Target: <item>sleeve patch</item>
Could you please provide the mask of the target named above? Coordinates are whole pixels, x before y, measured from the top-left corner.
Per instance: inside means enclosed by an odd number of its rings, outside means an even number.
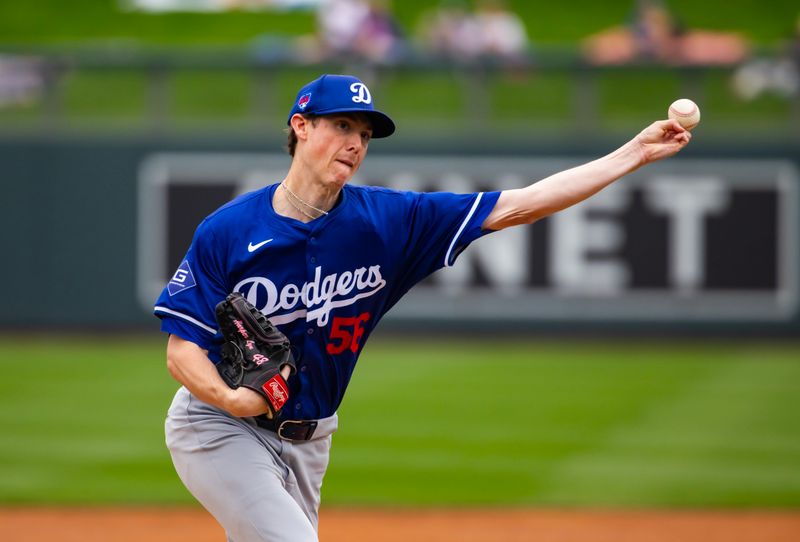
[[[197,284],[189,265],[188,260],[183,260],[173,276],[167,286],[168,291],[171,296],[193,287]]]

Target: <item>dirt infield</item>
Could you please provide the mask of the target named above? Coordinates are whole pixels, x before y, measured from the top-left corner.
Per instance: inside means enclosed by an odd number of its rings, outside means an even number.
[[[532,541],[539,542],[795,542],[800,541],[800,512],[668,511],[596,511],[527,509],[505,510],[386,510],[322,509],[320,536],[321,542],[451,542],[495,541],[502,542]],[[142,508],[7,508],[0,510],[0,540],[18,542],[60,541],[67,542],[224,542],[223,529],[204,511],[196,508],[164,509]]]

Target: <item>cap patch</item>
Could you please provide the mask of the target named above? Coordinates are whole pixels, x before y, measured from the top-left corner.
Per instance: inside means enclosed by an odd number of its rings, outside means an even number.
[[[298,103],[298,107],[302,110],[304,110],[307,106],[310,101],[311,95],[311,93],[307,93],[309,94],[305,94],[299,98]]]

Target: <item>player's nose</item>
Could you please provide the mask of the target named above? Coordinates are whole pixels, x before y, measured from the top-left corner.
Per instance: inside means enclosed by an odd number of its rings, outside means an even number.
[[[363,137],[359,133],[349,134],[347,141],[347,150],[359,152],[363,151],[366,147],[366,143]]]

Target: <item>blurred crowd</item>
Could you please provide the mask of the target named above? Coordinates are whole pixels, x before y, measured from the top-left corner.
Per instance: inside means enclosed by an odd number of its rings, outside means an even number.
[[[460,62],[488,61],[511,67],[535,65],[535,38],[530,40],[522,19],[502,0],[440,0],[421,15],[413,28],[404,28],[395,17],[391,0],[219,0],[220,5],[234,9],[253,8],[254,4],[315,11],[316,32],[304,37],[264,36],[254,42],[254,52],[263,61],[290,57],[309,63],[331,60],[376,65],[390,65],[420,58],[435,58],[443,61]],[[764,94],[775,94],[789,99],[800,98],[800,15],[782,50],[768,55],[758,55],[741,33],[689,28],[668,7],[664,0],[632,0],[631,10],[625,21],[586,37],[580,44],[580,55],[586,64],[597,66],[643,64],[660,64],[668,66],[733,66],[732,89],[742,100],[754,99]],[[6,55],[0,58],[0,104],[27,103],[40,92],[45,80],[36,62]],[[199,0],[127,0],[163,8],[162,3]]]
[[[637,0],[625,24],[606,29],[585,39],[583,43],[583,53],[591,63],[601,65],[617,65],[635,62],[654,62],[672,65],[732,65],[742,61],[749,55],[749,47],[744,37],[738,33],[713,31],[687,28],[667,7],[661,0]]]
[[[533,65],[535,50],[521,18],[502,0],[443,0],[425,12],[410,33],[393,17],[391,0],[320,0],[317,10],[317,33],[300,41],[301,56],[310,62],[334,58],[389,65],[416,55],[454,61],[491,61],[509,66]],[[688,28],[663,0],[633,0],[629,15],[621,24],[604,29],[583,39],[580,44],[580,54],[586,64],[598,66],[644,64],[661,64],[667,66],[730,66],[735,68],[731,89],[743,100],[753,99],[765,93],[773,93],[786,98],[800,97],[800,15],[794,33],[786,39],[786,47],[776,55],[758,56],[742,33]]]
[[[520,17],[508,8],[506,4],[500,0],[478,0],[474,11],[470,10],[464,1],[450,0],[441,3],[439,7],[429,11],[423,15],[418,31],[424,48],[430,54],[448,58],[471,60],[484,58],[515,62],[523,62],[531,49],[525,27]]]
[[[421,53],[453,60],[495,59],[513,61],[521,61],[527,57],[529,44],[525,28],[520,17],[509,9],[503,0],[477,0],[472,8],[466,0],[445,0],[422,15],[419,25],[411,34],[403,28],[394,17],[390,0],[323,0],[317,11],[317,34],[301,41],[301,51],[306,58],[313,60],[332,57],[362,59],[375,63],[390,64],[406,58],[412,53]]]
[[[780,52],[774,56],[753,58],[742,64],[736,71],[733,78],[733,89],[739,97],[745,100],[751,100],[765,94],[770,94],[789,99],[795,99],[800,100],[800,14],[795,22],[793,35],[785,44]]]
[[[732,90],[742,100],[752,100],[768,92],[788,99],[800,98],[800,14],[797,19],[794,30],[781,51],[777,55],[761,56],[755,55],[745,37],[739,33],[687,28],[668,8],[662,0],[637,0],[625,24],[609,28],[588,37],[582,42],[582,52],[585,59],[593,65],[622,65],[640,62],[657,63],[673,66],[710,66],[719,65],[736,67],[732,81]]]

